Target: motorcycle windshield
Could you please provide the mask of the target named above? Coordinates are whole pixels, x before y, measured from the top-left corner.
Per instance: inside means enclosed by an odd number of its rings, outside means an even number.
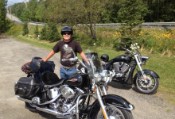
[[[102,71],[102,67],[101,62],[99,58],[97,53],[95,52],[91,52],[89,53],[85,53],[87,58],[90,60],[88,61],[91,61],[90,65],[91,63],[91,68],[93,68],[93,73],[100,73]]]

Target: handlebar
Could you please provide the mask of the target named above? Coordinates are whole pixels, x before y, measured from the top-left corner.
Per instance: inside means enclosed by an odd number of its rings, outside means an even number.
[[[139,51],[137,50],[140,48],[138,44],[139,43],[133,43],[135,44],[130,44],[132,45],[128,48],[126,47],[122,47],[122,49],[126,51],[128,53],[133,54],[131,55],[138,54],[139,53],[140,55]]]
[[[63,59],[62,60],[62,61],[66,61],[79,62],[83,67],[87,68],[87,67],[83,62],[78,59],[78,57],[73,57],[75,58]]]

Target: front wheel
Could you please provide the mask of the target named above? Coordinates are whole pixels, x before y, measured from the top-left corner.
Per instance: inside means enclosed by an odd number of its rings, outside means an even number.
[[[132,115],[131,111],[121,108],[120,109],[117,105],[116,107],[117,104],[112,104],[115,102],[107,102],[105,105],[108,117],[110,118],[108,119],[133,119],[133,115]],[[96,108],[95,113],[94,111],[93,119],[104,119],[103,115],[102,114],[102,110],[99,109],[101,108]]]
[[[140,75],[137,75],[135,81],[136,89],[140,92],[146,94],[152,94],[156,92],[159,85],[159,77],[156,76],[151,74],[152,73],[145,73],[145,74],[144,76]]]

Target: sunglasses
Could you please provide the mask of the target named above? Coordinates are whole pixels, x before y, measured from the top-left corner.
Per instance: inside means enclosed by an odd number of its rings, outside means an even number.
[[[71,35],[73,33],[67,32],[63,32],[62,35]]]

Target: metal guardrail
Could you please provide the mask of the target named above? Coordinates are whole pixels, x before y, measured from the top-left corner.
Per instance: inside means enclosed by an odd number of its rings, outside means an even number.
[[[144,22],[146,23],[142,23],[141,26],[143,27],[147,27],[151,28],[158,27],[171,28],[175,28],[175,22]],[[96,27],[100,27],[113,28],[117,28],[121,26],[121,23],[106,23],[102,24],[96,24]]]

